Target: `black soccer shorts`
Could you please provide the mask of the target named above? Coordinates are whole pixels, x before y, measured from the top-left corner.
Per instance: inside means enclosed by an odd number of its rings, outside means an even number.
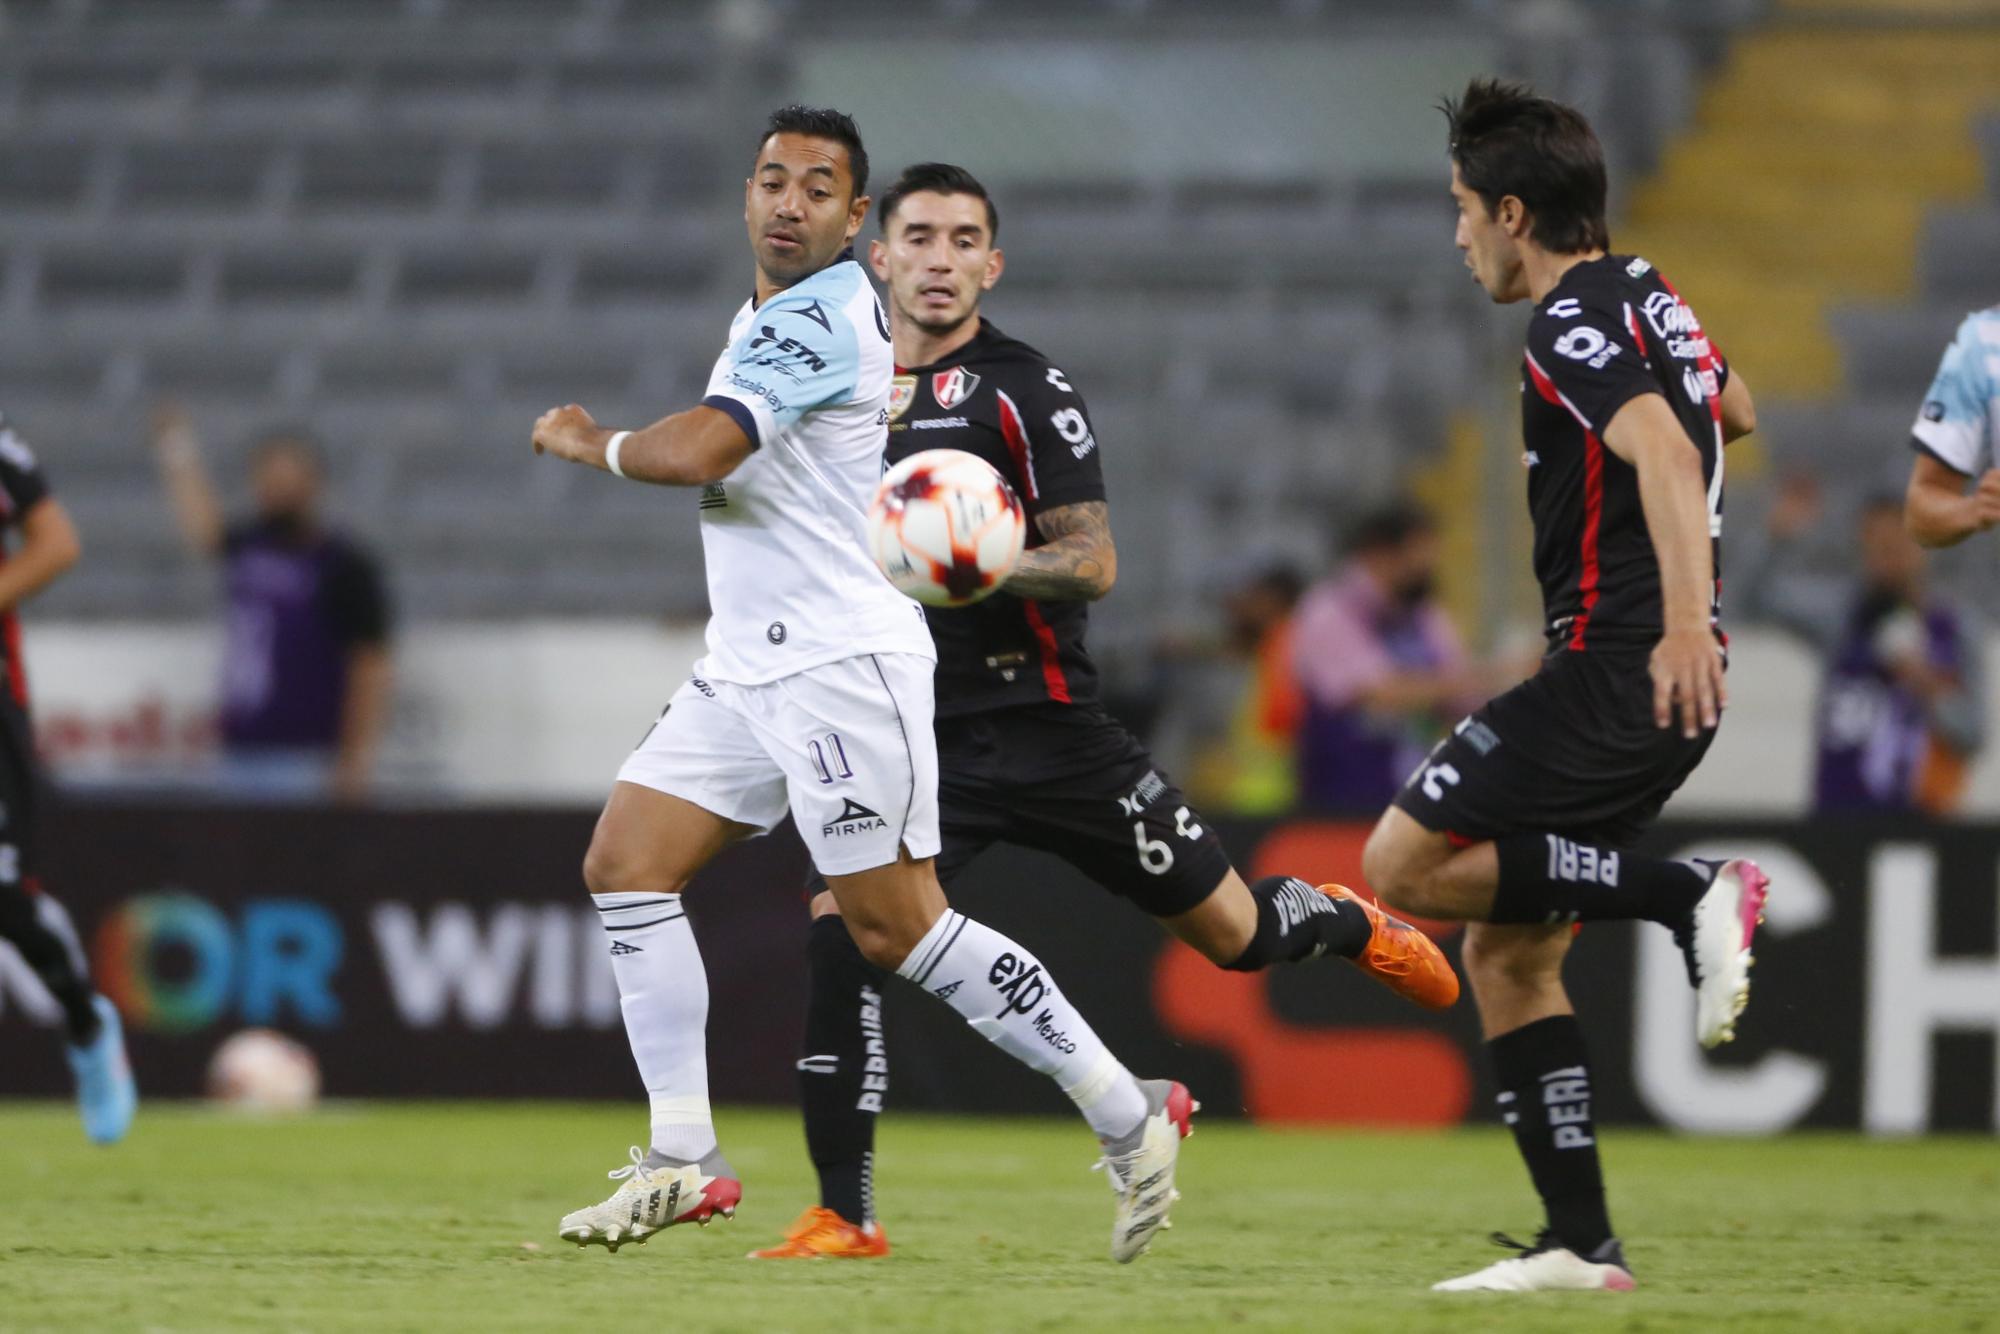
[[[1678,727],[1655,727],[1648,649],[1630,647],[1557,652],[1545,659],[1537,675],[1497,697],[1457,725],[1412,775],[1393,802],[1427,829],[1474,843],[1523,832],[1550,833],[1597,846],[1629,847],[1657,817],[1667,801],[1699,764],[1713,739],[1713,730],[1687,740]]]
[[[1052,853],[1101,886],[1158,918],[1181,914],[1206,900],[1232,865],[1218,837],[1130,732],[1103,711],[1088,705],[1038,704],[938,720],[942,849],[938,862],[939,877],[948,887],[957,872],[994,842],[1007,842]]]
[[[937,721],[941,849],[936,870],[947,890],[970,861],[998,841],[1052,853],[1104,888],[1159,918],[1179,915],[1206,901],[1232,867],[1218,836],[1153,762],[1145,747],[1117,721],[1093,706],[1030,704]],[[825,884],[816,873],[808,879],[808,898]]]

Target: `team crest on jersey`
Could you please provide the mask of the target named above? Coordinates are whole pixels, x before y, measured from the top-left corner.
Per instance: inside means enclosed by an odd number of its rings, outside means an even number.
[[[949,411],[969,399],[980,381],[980,377],[961,366],[933,374],[931,382],[933,396],[941,410]]]
[[[914,397],[918,378],[913,375],[898,375],[893,378],[888,408],[888,421],[895,422],[909,406]]]

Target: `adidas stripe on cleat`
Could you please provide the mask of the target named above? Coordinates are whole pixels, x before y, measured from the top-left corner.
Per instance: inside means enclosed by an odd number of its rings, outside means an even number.
[[[581,1246],[600,1244],[614,1252],[626,1242],[645,1242],[651,1234],[666,1227],[689,1222],[705,1227],[714,1217],[732,1218],[742,1195],[741,1184],[718,1149],[695,1163],[647,1164],[645,1152],[635,1146],[630,1149],[631,1164],[609,1171],[608,1176],[623,1183],[607,1200],[563,1217],[558,1235]]]

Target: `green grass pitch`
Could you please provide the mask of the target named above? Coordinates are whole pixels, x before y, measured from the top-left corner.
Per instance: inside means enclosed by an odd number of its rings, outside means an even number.
[[[1615,1210],[1641,1285],[1635,1294],[1546,1294],[1524,1299],[1430,1295],[1427,1284],[1499,1257],[1483,1236],[1496,1227],[1526,1236],[1536,1218],[1524,1173],[1498,1130],[1428,1135],[1284,1133],[1210,1121],[1187,1145],[1175,1228],[1129,1268],[1106,1258],[1111,1195],[1089,1166],[1095,1146],[1078,1124],[889,1116],[883,1122],[878,1194],[896,1254],[890,1261],[756,1264],[742,1254],[777,1237],[810,1195],[797,1121],[783,1112],[728,1110],[719,1117],[724,1146],[747,1182],[744,1207],[733,1224],[675,1229],[613,1255],[557,1241],[557,1217],[609,1192],[604,1175],[644,1123],[643,1109],[535,1104],[336,1105],[308,1119],[258,1121],[185,1106],[148,1105],[128,1143],[106,1151],[85,1144],[66,1106],[0,1104],[0,1328],[45,1330],[604,1330],[799,1331],[1156,1329],[1527,1330],[2000,1329],[2000,1147],[1983,1138],[1880,1143],[1811,1134],[1770,1141],[1697,1140],[1613,1130],[1604,1143]]]

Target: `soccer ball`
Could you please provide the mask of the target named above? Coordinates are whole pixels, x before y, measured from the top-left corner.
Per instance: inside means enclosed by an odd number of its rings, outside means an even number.
[[[1007,482],[993,467],[975,455],[960,450],[940,449],[918,452],[886,473],[869,512],[869,543],[875,563],[899,590],[921,603],[942,607],[967,606],[993,593],[1014,569],[1025,545],[1025,516],[1020,502]]]
[[[320,1072],[313,1054],[298,1041],[269,1029],[248,1029],[231,1035],[216,1051],[206,1072],[209,1097],[232,1107],[259,1112],[303,1112],[314,1106],[320,1092]]]

